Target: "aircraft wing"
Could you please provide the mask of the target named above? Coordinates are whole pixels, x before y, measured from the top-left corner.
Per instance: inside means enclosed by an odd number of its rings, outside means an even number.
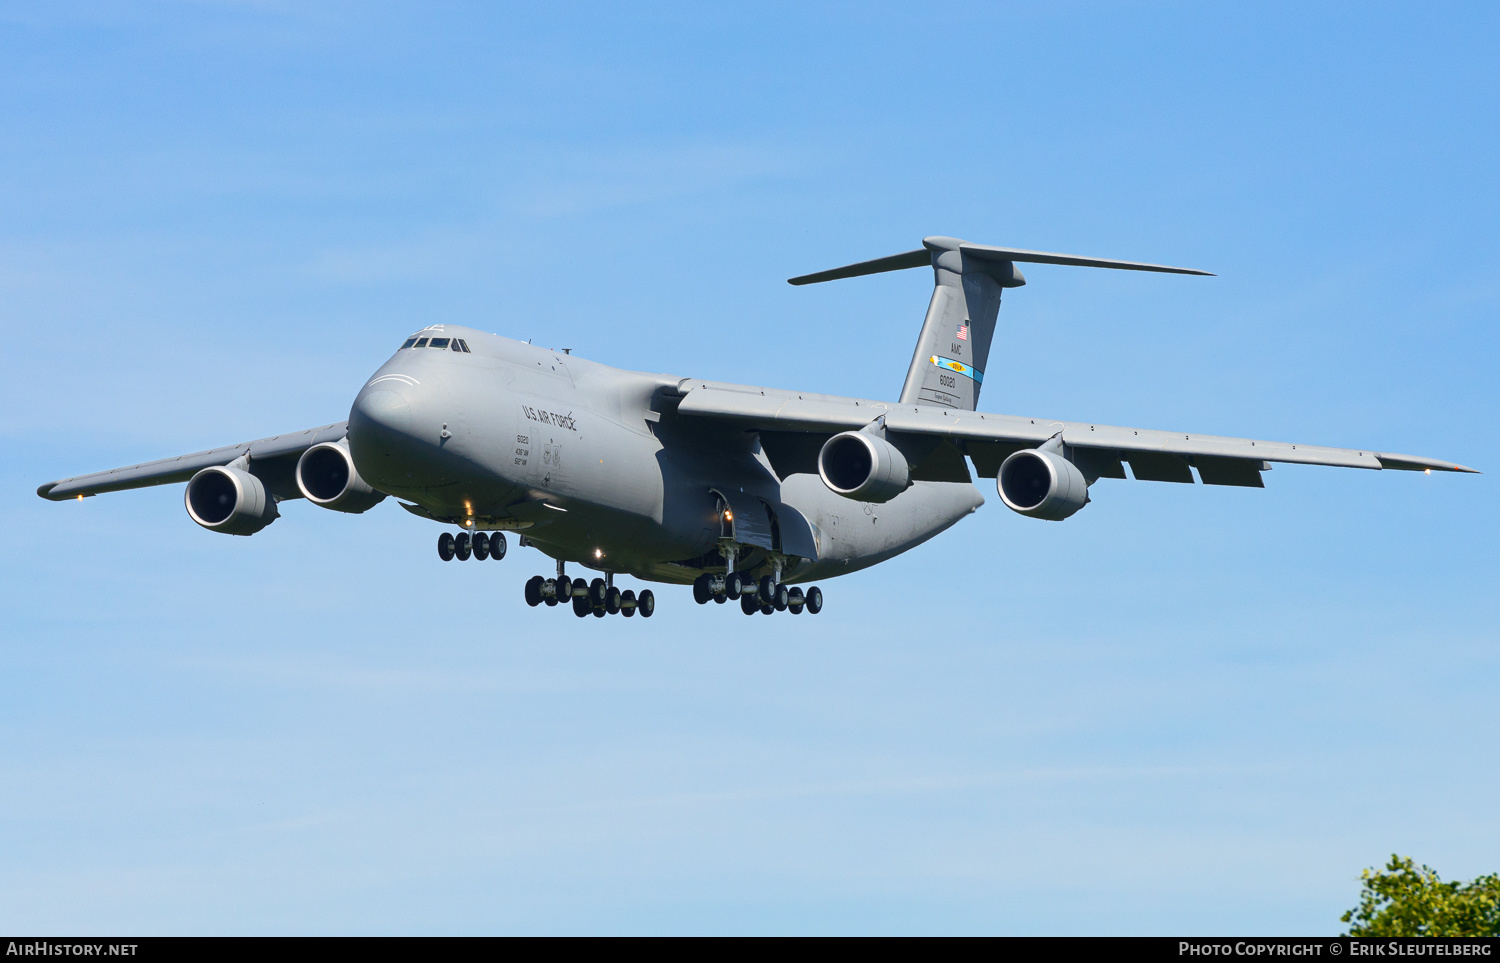
[[[761,432],[763,446],[779,474],[816,470],[816,453],[825,435],[862,428],[884,415],[888,437],[901,448],[903,441],[920,456],[911,477],[921,480],[968,480],[966,467],[959,477],[952,454],[967,454],[982,477],[995,477],[1003,459],[1016,450],[1037,446],[1060,433],[1064,444],[1083,451],[1085,473],[1101,477],[1126,478],[1121,462],[1129,462],[1135,479],[1193,483],[1193,467],[1205,484],[1264,487],[1259,474],[1273,462],[1374,469],[1476,472],[1470,468],[1438,459],[1381,452],[1073,422],[775,390],[689,379],[679,384],[678,416],[721,420]]]
[[[252,462],[272,462],[280,471],[271,472],[271,486],[274,493],[284,498],[301,496],[295,485],[277,484],[295,468],[296,459],[313,444],[342,439],[347,432],[347,421],[293,433],[280,435],[240,444],[64,479],[39,486],[37,494],[51,500],[62,500],[110,492],[186,481],[203,468],[226,465],[247,454]]]

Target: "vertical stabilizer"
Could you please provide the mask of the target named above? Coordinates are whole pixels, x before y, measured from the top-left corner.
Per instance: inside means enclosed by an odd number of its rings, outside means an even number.
[[[984,378],[1003,288],[1025,285],[1025,279],[1014,265],[1018,262],[1209,276],[1209,272],[1183,267],[975,244],[948,237],[934,236],[923,239],[924,248],[789,279],[794,286],[932,265],[936,286],[899,401],[974,411]]]
[[[899,400],[903,403],[975,410],[991,346],[1003,288],[1020,286],[1026,282],[1012,261],[996,259],[974,251],[961,249],[962,240],[944,237],[928,237],[922,242],[930,255],[935,277],[934,291]]]

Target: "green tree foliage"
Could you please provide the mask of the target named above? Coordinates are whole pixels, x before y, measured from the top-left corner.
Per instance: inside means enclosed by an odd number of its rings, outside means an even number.
[[[1425,865],[1418,868],[1411,859],[1393,854],[1384,871],[1366,869],[1360,874],[1363,885],[1359,907],[1344,913],[1339,919],[1352,924],[1345,935],[1368,937],[1407,936],[1436,936],[1469,937],[1500,936],[1500,873],[1481,876],[1469,883],[1442,882],[1434,871]]]

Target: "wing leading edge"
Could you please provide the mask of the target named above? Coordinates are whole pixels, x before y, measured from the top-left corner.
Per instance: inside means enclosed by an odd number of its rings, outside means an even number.
[[[887,432],[943,439],[970,456],[981,476],[993,477],[1005,456],[1019,448],[1034,447],[1060,434],[1065,445],[1087,450],[1097,477],[1126,477],[1120,463],[1127,460],[1136,479],[1193,482],[1192,466],[1205,483],[1260,487],[1261,463],[1278,462],[1371,469],[1428,470],[1477,473],[1474,469],[1443,460],[1382,452],[1072,422],[765,389],[690,379],[679,384],[678,415],[724,420],[746,429],[793,433],[832,433],[859,429],[884,415]]]
[[[290,461],[293,467],[296,459],[308,448],[325,441],[337,441],[347,434],[347,421],[299,432],[279,435],[240,444],[59,480],[42,485],[37,490],[38,496],[56,501],[130,489],[185,482],[203,468],[226,465],[247,454],[252,462]],[[294,484],[283,493],[284,485],[274,486],[281,497],[298,497]]]

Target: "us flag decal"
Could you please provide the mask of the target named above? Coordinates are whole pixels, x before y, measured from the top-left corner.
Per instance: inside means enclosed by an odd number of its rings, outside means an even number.
[[[957,337],[960,340],[968,340],[969,326],[966,324],[958,326]]]

